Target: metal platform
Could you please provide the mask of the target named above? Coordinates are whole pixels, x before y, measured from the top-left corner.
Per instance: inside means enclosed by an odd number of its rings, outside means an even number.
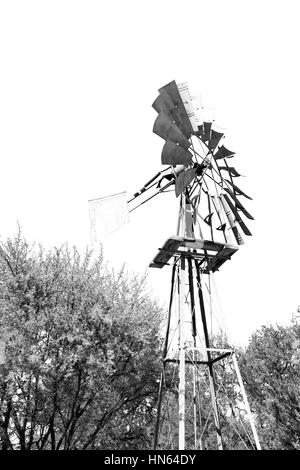
[[[237,246],[227,244],[208,240],[185,238],[174,236],[168,239],[167,239],[162,248],[160,248],[158,253],[148,267],[161,268],[168,264],[169,260],[173,257],[179,257],[183,255],[187,257],[191,257],[195,259],[199,259],[199,263],[204,273],[214,272],[218,270],[221,265],[226,261],[238,250]]]

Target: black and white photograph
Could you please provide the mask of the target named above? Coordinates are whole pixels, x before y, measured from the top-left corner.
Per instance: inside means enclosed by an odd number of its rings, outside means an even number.
[[[299,199],[300,157],[297,139],[300,127],[299,2],[272,0],[148,0],[0,0],[0,157],[1,161],[0,210],[0,449],[7,455],[23,455],[23,451],[47,451],[47,455],[70,455],[69,451],[93,451],[100,465],[200,465],[206,451],[235,451],[224,455],[265,455],[265,451],[300,450],[300,366]]]

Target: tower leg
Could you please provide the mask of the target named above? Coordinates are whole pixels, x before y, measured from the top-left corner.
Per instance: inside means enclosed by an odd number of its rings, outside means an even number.
[[[179,310],[178,308],[179,316],[179,398],[178,396],[179,404],[178,402],[179,410],[179,450],[185,450],[185,342],[184,319],[185,289],[185,257],[186,256],[182,255],[180,261],[181,264],[180,269],[179,296]]]
[[[157,416],[154,437],[154,451],[157,447],[160,421],[161,409],[163,391],[165,372],[165,364],[164,362],[166,358],[168,347],[169,334],[171,319],[171,312],[173,303],[174,289],[174,285],[176,269],[176,264],[174,264],[172,270],[171,287],[169,307],[168,314],[168,318],[166,331],[165,340],[163,351],[163,368],[161,374],[159,391],[158,395]]]
[[[207,355],[208,366],[209,372],[209,383],[213,409],[215,426],[217,434],[218,449],[223,451],[223,444],[220,426],[219,414],[217,401],[215,384],[213,368],[211,354],[209,350],[210,346],[209,336],[207,326],[205,310],[202,288],[200,273],[200,270],[196,260],[195,259],[196,274],[198,289],[198,293],[200,306],[201,316],[202,323],[204,336]]]
[[[232,357],[237,377],[242,394],[244,401],[248,417],[253,435],[256,447],[257,450],[261,450],[260,442],[259,441],[254,422],[250,408],[246,393],[241,375],[235,354],[235,352],[233,352]]]
[[[190,257],[187,259],[188,265],[189,291],[190,297],[190,305],[191,317],[192,333],[194,349],[193,352],[193,407],[194,429],[194,445],[196,450],[198,443],[197,432],[197,398],[196,400],[197,392],[196,388],[197,372],[197,365],[196,360],[197,362],[196,339],[197,331],[196,327],[195,304],[194,286],[193,275],[193,267],[191,258]]]
[[[161,412],[162,396],[163,392],[164,380],[164,366],[163,364],[163,369],[161,373],[160,383],[159,390],[158,398],[157,415],[155,430],[154,439],[154,450],[156,450],[158,441],[159,429],[160,420]]]
[[[178,429],[178,450],[184,450],[188,444],[193,445],[190,441],[186,442],[186,421],[193,412],[194,436],[194,448],[205,448],[202,440],[211,412],[214,419],[214,425],[217,436],[217,446],[219,450],[223,450],[223,444],[216,387],[217,381],[218,362],[230,356],[232,360],[231,364],[234,368],[245,406],[243,410],[247,412],[255,443],[256,449],[261,450],[255,426],[238,366],[234,351],[230,349],[211,348],[205,309],[201,268],[198,260],[192,256],[190,252],[184,252],[173,265],[169,310],[163,354],[163,365],[158,396],[157,417],[154,440],[154,449],[156,449],[159,437],[162,402],[166,380],[165,371],[168,363],[178,363],[178,400],[174,410],[172,401],[167,403],[167,410],[172,409],[171,417],[175,417],[174,411],[177,407],[178,419],[172,433],[172,420],[168,413],[169,423],[169,436],[175,436]],[[212,407],[207,416],[207,420],[202,429],[202,418],[200,397],[198,369],[199,365],[207,367],[209,388]],[[170,335],[171,323],[171,315],[177,311],[176,319],[178,331],[178,348],[176,352],[172,346],[174,335]],[[205,360],[198,356],[197,333],[200,329],[203,333],[206,356]],[[186,382],[186,372],[192,363],[192,382]],[[192,339],[186,329],[186,321],[191,321],[191,327]],[[189,345],[193,343],[193,357],[188,357]],[[191,394],[193,401],[193,410],[190,405],[186,408],[186,400],[190,400]],[[200,313],[201,323],[195,315],[196,311]],[[170,438],[172,449],[175,442]]]

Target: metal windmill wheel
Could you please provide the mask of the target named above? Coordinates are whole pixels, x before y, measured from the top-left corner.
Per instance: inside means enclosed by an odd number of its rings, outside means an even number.
[[[225,243],[233,241],[239,245],[244,244],[241,231],[248,237],[251,233],[243,218],[253,219],[252,215],[248,212],[241,201],[241,198],[252,199],[239,188],[235,181],[240,175],[232,164],[235,153],[227,148],[225,144],[224,133],[214,125],[211,110],[202,107],[199,99],[191,97],[186,82],[178,85],[173,81],[159,89],[159,95],[153,103],[153,107],[158,113],[153,129],[155,133],[165,140],[161,155],[161,164],[166,165],[172,165],[175,185],[175,193],[177,197],[183,194],[192,213],[194,229],[198,226],[200,238],[208,238],[213,241],[220,240],[219,231]],[[190,232],[186,234],[193,236]]]

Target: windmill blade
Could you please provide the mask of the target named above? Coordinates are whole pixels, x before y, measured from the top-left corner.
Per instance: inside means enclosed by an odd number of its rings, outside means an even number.
[[[216,228],[216,230],[224,232],[226,228],[226,223],[223,223],[223,224]]]
[[[196,194],[193,198],[192,196],[191,202],[194,208],[194,209],[198,209],[197,208],[200,202],[201,196],[201,191],[202,183],[199,184],[200,189],[198,193],[199,194]]]
[[[211,108],[202,107],[201,110],[200,114],[203,124],[202,132],[200,136],[203,142],[209,142],[211,138],[211,130],[214,119],[215,109]],[[200,129],[201,128],[201,124],[202,123],[198,124],[198,129],[200,125]]]
[[[195,132],[195,136],[196,135],[202,139],[203,141],[204,133],[204,128],[203,124],[199,125],[198,126],[198,131]]]
[[[230,158],[234,156],[235,154],[236,153],[229,150],[223,145],[222,145],[214,155],[215,160],[226,158]]]
[[[165,92],[167,93],[175,105],[177,109],[178,114],[181,120],[181,124],[180,129],[187,138],[189,138],[193,132],[192,126],[180,95],[176,82],[174,80],[159,89],[159,93],[161,94]]]
[[[200,182],[200,190],[198,194],[191,199],[191,202],[194,209],[193,217],[193,221],[195,225],[196,223],[197,217],[197,213],[198,207],[200,203],[201,195],[201,189],[202,185]]]
[[[202,137],[204,142],[210,141],[211,136],[211,132],[212,122],[204,122],[203,125],[203,132]]]
[[[195,114],[195,119],[197,126],[197,127],[201,125],[202,125],[203,120],[202,105],[202,101],[201,96],[200,94],[196,94],[191,96],[193,107]],[[198,127],[196,130],[197,133],[198,129]]]
[[[216,196],[212,196],[211,199],[212,201],[220,222],[220,226],[216,229],[223,232],[223,235],[226,243],[231,241],[229,240],[232,236],[228,231],[226,232],[227,223],[225,218],[223,206],[221,204],[218,197]]]
[[[215,212],[212,212],[210,213],[203,219],[206,224],[210,226],[211,226],[212,217],[214,213]]]
[[[228,188],[224,188],[224,192],[225,190],[230,196],[235,203],[236,207],[240,209],[248,219],[254,220],[253,216],[248,212],[237,198],[233,192]]]
[[[225,199],[232,213],[234,214],[235,218],[235,219],[239,224],[245,235],[250,236],[252,236],[252,234],[240,216],[237,210],[233,204],[232,203],[228,195],[227,194],[223,194],[223,196]]]
[[[233,233],[238,245],[243,245],[244,243],[243,238],[242,238],[236,225],[233,217],[229,207],[223,195],[221,194],[220,193],[219,199],[223,207],[225,213],[228,220]]]
[[[208,216],[205,217],[204,222],[208,224],[210,227],[211,235],[212,240],[213,238],[213,234],[212,219],[213,213],[211,209],[211,198],[209,194],[210,193],[207,193],[207,197],[208,207],[209,212]]]
[[[198,125],[197,127],[198,120],[197,120],[193,102],[191,98],[187,82],[183,82],[183,83],[176,84],[183,103],[191,124],[194,133],[198,131]]]
[[[225,180],[226,182],[230,184],[233,188],[236,194],[241,195],[245,197],[250,200],[253,200],[252,197],[249,196],[245,193],[231,181],[226,179]]]
[[[188,165],[192,163],[193,154],[187,150],[186,150],[179,145],[169,140],[167,140],[164,145],[161,156],[161,160],[162,164],[166,164],[175,165],[179,164]]]
[[[215,131],[217,130],[211,129],[211,134],[208,146],[209,146],[210,150],[214,151],[216,147],[217,146],[224,135],[224,133],[220,132]]]
[[[172,112],[172,111],[176,109],[176,106],[170,97],[166,92],[161,92],[155,100],[152,105],[153,108],[159,113],[162,111],[166,113],[167,114]]]
[[[182,131],[186,138],[190,138],[190,132],[186,131],[185,117],[184,119],[177,109],[179,109],[167,92],[163,90],[156,99],[152,105],[152,106],[158,113],[163,112],[169,117],[171,121],[174,121],[178,128]]]
[[[185,136],[177,126],[170,119],[163,111],[157,117],[154,123],[153,132],[161,137],[165,140],[170,140],[175,143],[180,145],[183,148],[187,150],[192,144],[187,140]]]
[[[224,170],[230,173],[233,177],[237,177],[241,176],[236,170],[234,167],[226,166],[218,166],[219,170]]]
[[[186,188],[192,181],[195,178],[196,174],[196,168],[192,168],[180,173],[176,180],[175,187],[175,192],[177,198]]]

